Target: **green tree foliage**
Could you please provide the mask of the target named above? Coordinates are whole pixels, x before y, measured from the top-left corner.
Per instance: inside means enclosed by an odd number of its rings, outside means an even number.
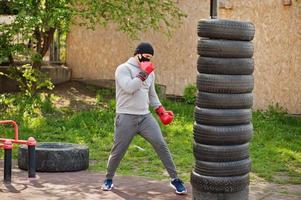
[[[40,69],[42,59],[46,53],[53,39],[55,31],[58,30],[65,32],[70,29],[71,24],[77,24],[94,29],[97,24],[105,26],[109,23],[115,23],[120,31],[126,33],[131,37],[135,37],[140,32],[150,29],[162,30],[162,27],[165,27],[165,33],[169,33],[172,27],[179,23],[185,15],[177,6],[173,0],[156,1],[156,0],[59,0],[2,0],[1,5],[5,4],[6,8],[1,10],[8,10],[12,13],[16,13],[15,19],[10,23],[0,24],[0,63],[9,62],[12,66],[16,57],[29,59],[32,61],[34,68]]]
[[[13,80],[17,81],[18,84],[20,89],[25,95],[26,96],[31,97],[35,95],[37,90],[44,88],[51,90],[55,87],[54,86],[47,75],[38,70],[33,68],[31,65],[27,64],[26,65],[14,67],[10,67],[9,69],[9,73],[5,74],[1,72],[0,71],[0,75],[3,75]]]

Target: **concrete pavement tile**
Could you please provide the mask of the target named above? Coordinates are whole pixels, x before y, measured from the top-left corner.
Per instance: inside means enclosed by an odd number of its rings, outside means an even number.
[[[301,200],[301,197],[289,195],[284,195],[277,193],[273,193],[269,195],[262,199],[263,200]]]

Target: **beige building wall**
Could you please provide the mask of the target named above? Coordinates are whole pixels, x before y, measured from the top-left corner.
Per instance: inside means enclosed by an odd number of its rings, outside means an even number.
[[[269,105],[277,103],[283,107],[288,109],[289,113],[296,113],[301,114],[301,27],[301,2],[293,1],[292,6],[283,6],[282,0],[250,0],[246,1],[238,0],[228,0],[233,7],[233,10],[220,10],[220,15],[224,18],[251,20],[255,25],[256,31],[254,42],[255,50],[254,56],[255,62],[255,77],[254,100],[255,108],[265,108]]]
[[[83,27],[74,26],[68,35],[67,40],[67,65],[72,69],[73,79],[114,79],[114,72],[118,64],[125,61],[131,56],[136,45],[141,41],[149,41],[155,46],[155,54],[154,61],[156,68],[157,83],[166,85],[168,94],[182,95],[185,85],[196,82],[196,68],[197,54],[196,49],[198,36],[197,38],[196,29],[198,20],[202,18],[208,18],[209,14],[209,0],[179,0],[179,5],[188,16],[169,39],[161,33],[156,31],[152,31],[139,35],[139,40],[131,40],[124,34],[117,31],[113,24],[106,28],[97,27],[95,31],[87,30]],[[224,18],[244,20],[250,20],[256,25],[256,33],[254,41],[255,49],[254,57],[255,59],[255,71],[254,108],[265,108],[269,105],[277,103],[282,106],[288,109],[289,113],[301,113],[301,6],[301,2],[293,1],[293,5],[286,7],[282,5],[282,0],[224,0],[227,9],[220,8],[219,13],[219,17]]]

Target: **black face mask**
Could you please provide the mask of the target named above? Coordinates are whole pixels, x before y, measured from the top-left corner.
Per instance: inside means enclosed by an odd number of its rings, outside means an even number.
[[[138,56],[139,63],[140,62],[149,62],[150,60],[150,59],[145,57],[141,54],[140,53],[141,57]]]

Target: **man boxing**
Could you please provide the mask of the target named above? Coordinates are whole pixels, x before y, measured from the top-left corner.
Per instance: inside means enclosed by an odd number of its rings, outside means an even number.
[[[174,115],[172,111],[167,111],[162,105],[155,90],[155,82],[154,65],[150,61],[154,54],[154,50],[151,44],[142,41],[135,49],[134,56],[128,59],[128,61],[118,66],[115,73],[116,95],[116,111],[115,124],[114,143],[108,161],[106,178],[104,181],[102,188],[105,191],[110,191],[113,187],[113,177],[118,166],[135,135],[139,134],[149,142],[150,142],[156,152],[164,165],[171,178],[170,184],[175,190],[177,194],[186,194],[187,191],[182,181],[178,178],[175,166],[171,155],[167,145],[162,135],[159,125],[149,110],[149,105],[151,105],[155,110],[161,121],[164,125],[168,125],[173,121]]]

